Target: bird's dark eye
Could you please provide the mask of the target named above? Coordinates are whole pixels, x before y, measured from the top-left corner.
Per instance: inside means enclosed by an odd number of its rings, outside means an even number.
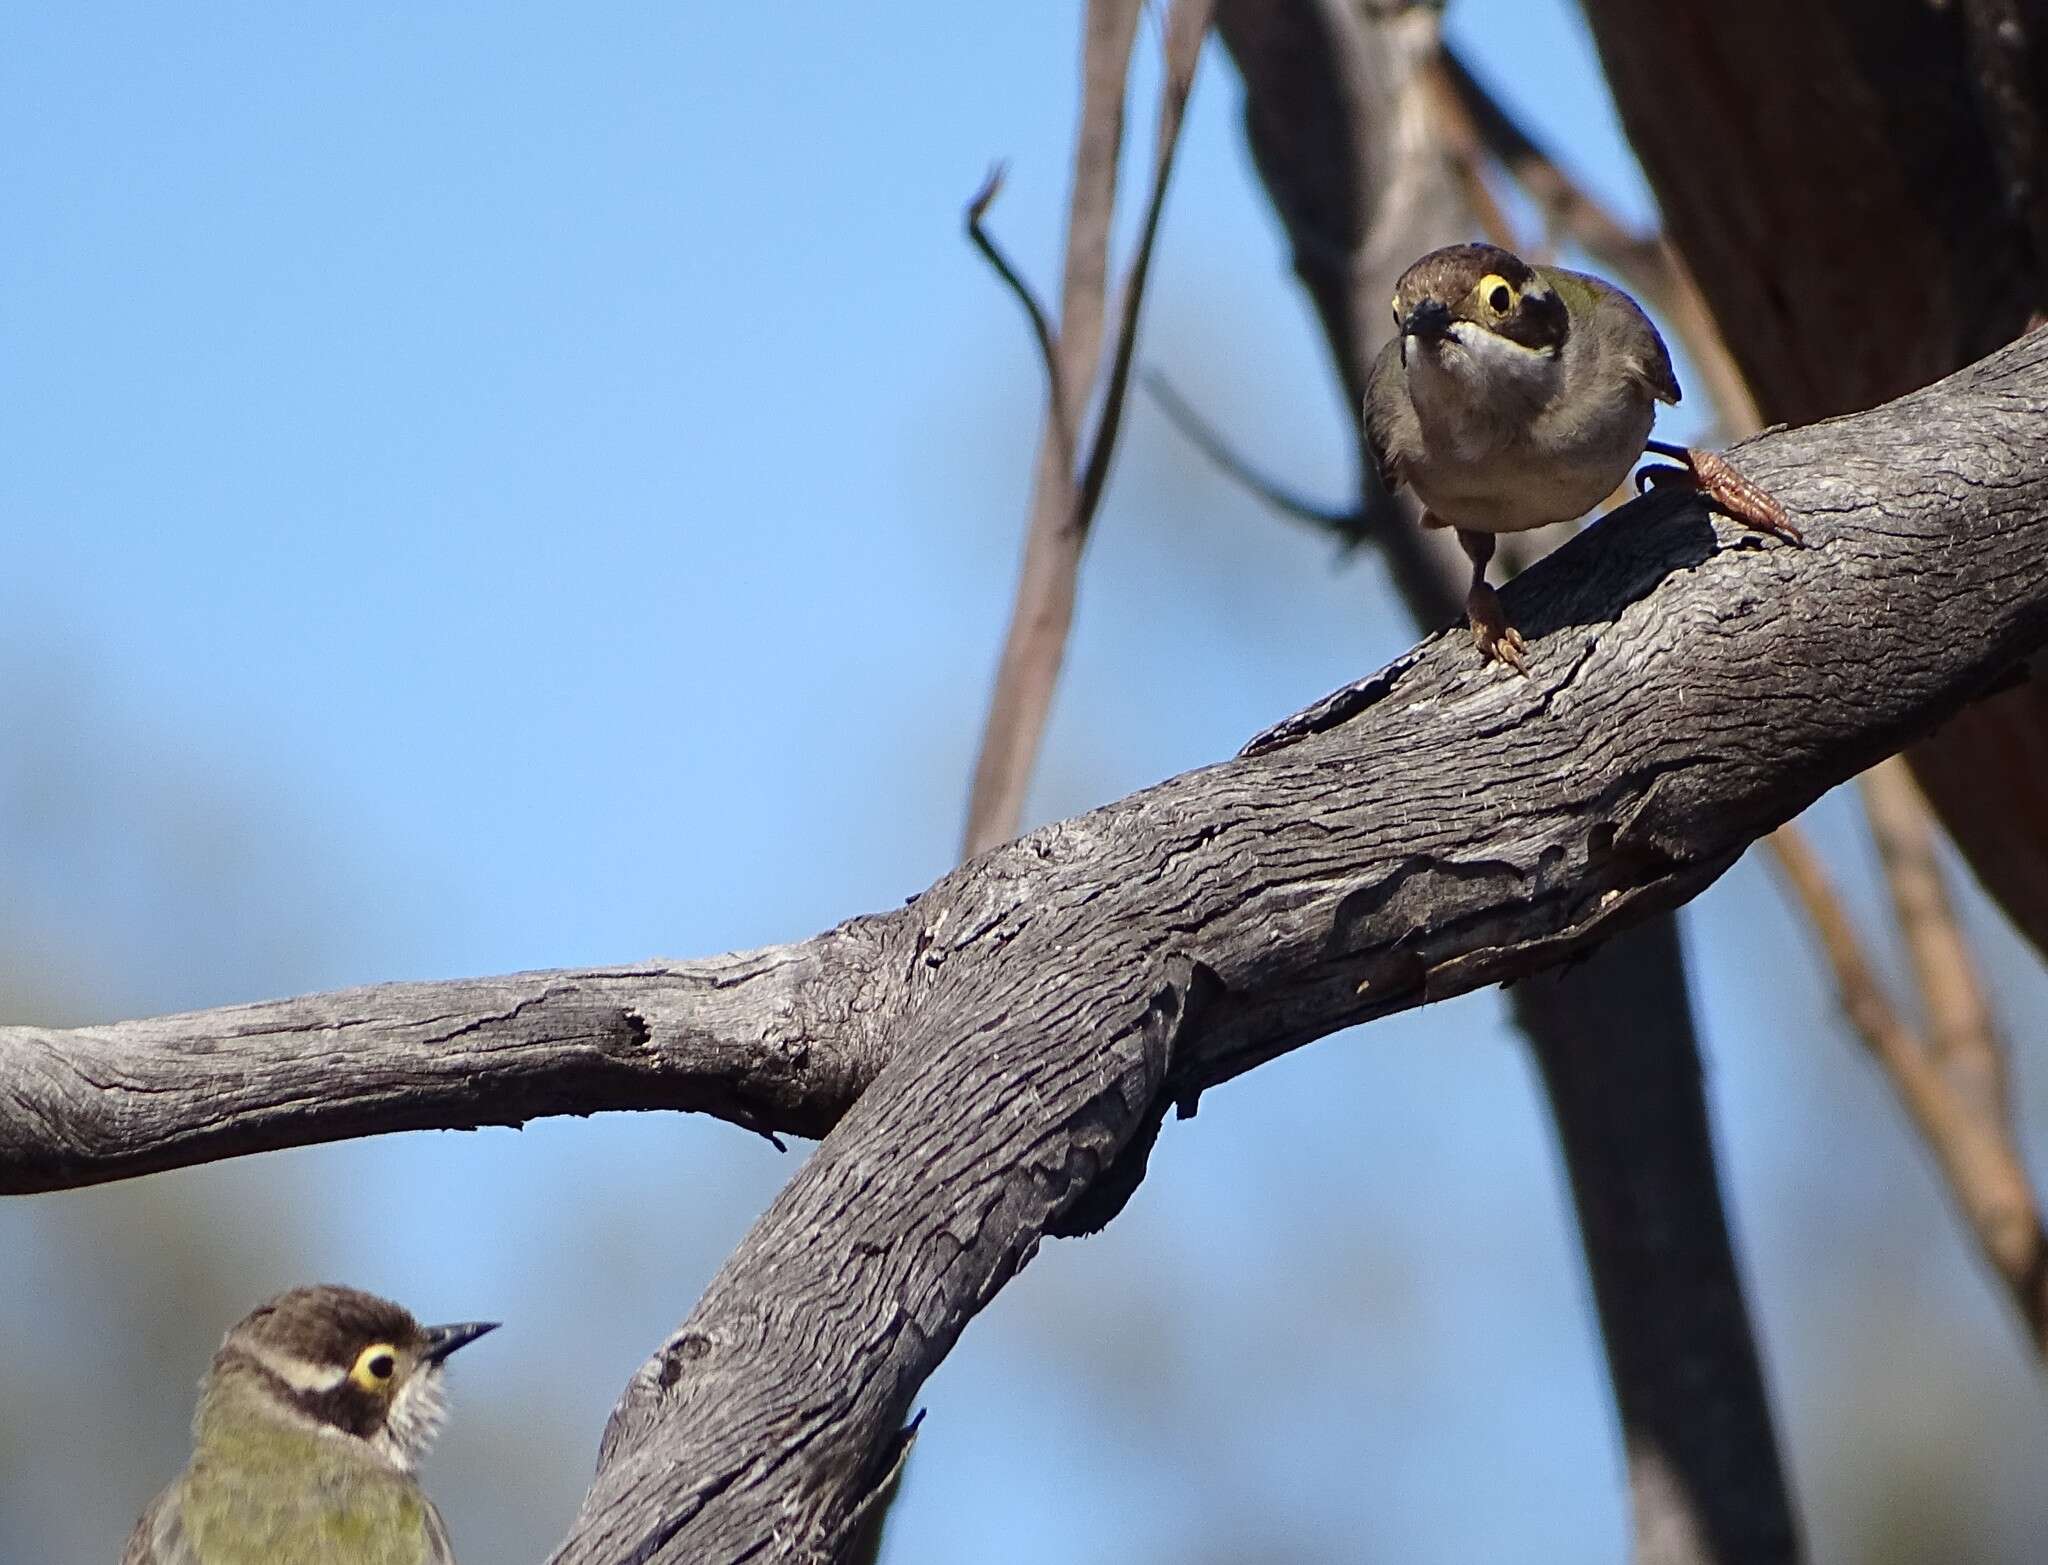
[[[381,1354],[374,1357],[369,1361],[368,1368],[371,1375],[380,1380],[389,1379],[395,1368],[395,1360],[390,1354]]]
[[[1506,314],[1512,306],[1512,295],[1505,286],[1496,286],[1489,297],[1489,302],[1495,313]]]
[[[1518,297],[1518,291],[1507,279],[1498,274],[1488,274],[1480,279],[1476,292],[1495,316],[1504,316],[1514,308]]]

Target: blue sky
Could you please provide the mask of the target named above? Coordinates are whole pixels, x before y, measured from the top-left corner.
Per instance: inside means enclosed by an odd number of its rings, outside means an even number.
[[[888,6],[22,6],[1,22],[0,515],[0,712],[17,741],[0,760],[0,963],[23,1020],[141,1014],[346,984],[692,954],[797,937],[916,891],[948,866],[1015,564],[1041,392],[1018,314],[960,237],[960,207],[995,158],[1012,169],[991,223],[1030,276],[1056,278],[1074,102],[1078,7]],[[1530,1075],[1489,994],[1319,1044],[1206,1098],[1199,1121],[1169,1127],[1145,1190],[1103,1238],[1048,1246],[941,1370],[888,1559],[914,1561],[1621,1558],[1618,1453],[1566,1204]],[[39,1440],[0,1444],[0,1539],[25,1559],[111,1558],[127,1520],[181,1459],[191,1383],[229,1319],[277,1286],[327,1276],[392,1292],[427,1315],[509,1322],[458,1363],[456,1420],[429,1472],[468,1558],[538,1558],[566,1525],[612,1397],[795,1164],[715,1122],[613,1116],[323,1148],[0,1208],[0,1342]],[[1873,1489],[1941,1491],[2015,1557],[2048,1508],[2032,1482],[2048,1444],[2012,1332],[1767,879],[1746,863],[1687,914],[1730,1196],[1821,1557],[1859,1558]],[[1032,816],[1051,819],[1231,752],[1254,730],[1401,650],[1412,634],[1370,558],[1344,560],[1219,480],[1141,403],[1099,522]],[[1205,59],[1164,231],[1141,352],[1273,471],[1336,501],[1352,483],[1342,409],[1237,131],[1238,84],[1214,51]],[[1451,28],[1481,70],[1626,214],[1649,212],[1573,11],[1463,0]],[[2043,1000],[2034,965],[1972,904],[2016,1037]],[[1853,821],[1825,806],[1815,825],[1874,918]],[[1131,113],[1133,166],[1149,151],[1151,65]],[[64,1502],[88,1472],[107,1514]],[[149,1338],[109,1367],[105,1333]]]

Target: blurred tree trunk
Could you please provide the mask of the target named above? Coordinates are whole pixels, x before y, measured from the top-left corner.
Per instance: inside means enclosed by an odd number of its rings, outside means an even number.
[[[1668,916],[1617,938],[1570,972],[1541,975],[1511,989],[1508,1001],[1539,1062],[1577,1210],[1626,1448],[1633,1548],[1636,1565],[1791,1561],[1798,1541],[1761,1373],[1721,1200],[1680,938]],[[1409,504],[1390,505],[1364,456],[1361,393],[1386,329],[1386,304],[1405,265],[1436,245],[1470,238],[1478,228],[1434,117],[1425,76],[1440,48],[1437,16],[1425,7],[1381,14],[1335,0],[1222,0],[1217,25],[1246,82],[1246,131],[1256,163],[1288,231],[1297,272],[1315,304],[1343,385],[1361,456],[1359,506],[1417,623],[1426,629],[1458,617],[1467,565],[1446,533],[1423,533]]]
[[[2048,9],[2037,0],[1823,0],[1789,5],[1780,0],[1585,0],[1585,8],[1625,127],[1660,203],[1666,227],[1705,294],[1766,420],[1799,423],[1866,408],[1941,377],[2019,335],[2048,298],[2048,170],[2040,127],[2048,100]],[[1907,754],[1917,777],[1978,878],[2039,950],[2048,951],[2048,697],[2029,682],[1967,709]]]

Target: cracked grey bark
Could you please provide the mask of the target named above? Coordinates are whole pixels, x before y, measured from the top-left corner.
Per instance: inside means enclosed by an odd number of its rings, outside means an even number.
[[[748,1128],[821,1137],[875,1071],[884,1040],[847,1009],[861,975],[878,957],[865,920],[799,944],[700,960],[433,983],[393,984],[75,1030],[0,1028],[0,1195],[74,1187],[268,1150],[399,1130],[520,1124],[539,1115],[669,1107],[710,1113]]]
[[[1571,969],[1516,988],[1508,1003],[1538,1063],[1571,1188],[1626,1454],[1634,1565],[1729,1565],[1796,1558],[1797,1533],[1720,1192],[1681,944],[1675,926],[1656,921],[1625,933]],[[1441,67],[1439,17],[1426,6],[1368,8],[1348,0],[1221,0],[1217,24],[1246,82],[1246,134],[1264,183],[1287,227],[1296,271],[1316,308],[1342,382],[1359,455],[1365,535],[1381,550],[1418,625],[1459,621],[1468,565],[1448,531],[1424,532],[1411,499],[1385,497],[1363,445],[1362,390],[1387,331],[1387,302],[1405,265],[1431,247],[1472,238],[1479,227],[1457,181],[1428,78]],[[1514,535],[1509,569],[1526,561],[1533,538]]]
[[[859,1500],[883,1475],[918,1389],[971,1318],[1050,1234],[1100,1227],[1132,1186],[1163,1109],[1342,1026],[1550,967],[1696,894],[1762,832],[1926,730],[2048,642],[2048,334],[2036,334],[1950,382],[1865,416],[1760,437],[1737,461],[1787,503],[1815,548],[1759,547],[1669,490],[1616,513],[1507,588],[1515,618],[1536,644],[1533,680],[1480,665],[1462,632],[1436,637],[1257,750],[1032,833],[956,870],[911,903],[787,948],[620,972],[389,988],[72,1031],[0,1031],[0,1174],[9,1189],[45,1188],[133,1172],[112,1140],[150,1143],[156,1168],[255,1148],[211,1127],[248,1112],[270,1146],[408,1126],[682,1100],[769,1129],[837,1124],[618,1402],[591,1490],[557,1560],[596,1563],[839,1559]],[[723,1093],[690,1075],[727,1070]]]

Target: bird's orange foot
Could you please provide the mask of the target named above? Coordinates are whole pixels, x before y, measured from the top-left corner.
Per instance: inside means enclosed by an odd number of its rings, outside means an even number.
[[[1475,644],[1485,658],[1508,666],[1524,676],[1528,676],[1527,645],[1520,633],[1507,620],[1498,593],[1490,586],[1481,581],[1473,586],[1466,600],[1468,620]]]
[[[1803,535],[1791,521],[1784,506],[1759,485],[1744,476],[1719,453],[1697,448],[1666,447],[1654,442],[1649,448],[1684,463],[1682,467],[1649,466],[1635,475],[1639,492],[1656,483],[1682,483],[1698,491],[1715,507],[1738,522],[1796,545],[1804,545]]]

